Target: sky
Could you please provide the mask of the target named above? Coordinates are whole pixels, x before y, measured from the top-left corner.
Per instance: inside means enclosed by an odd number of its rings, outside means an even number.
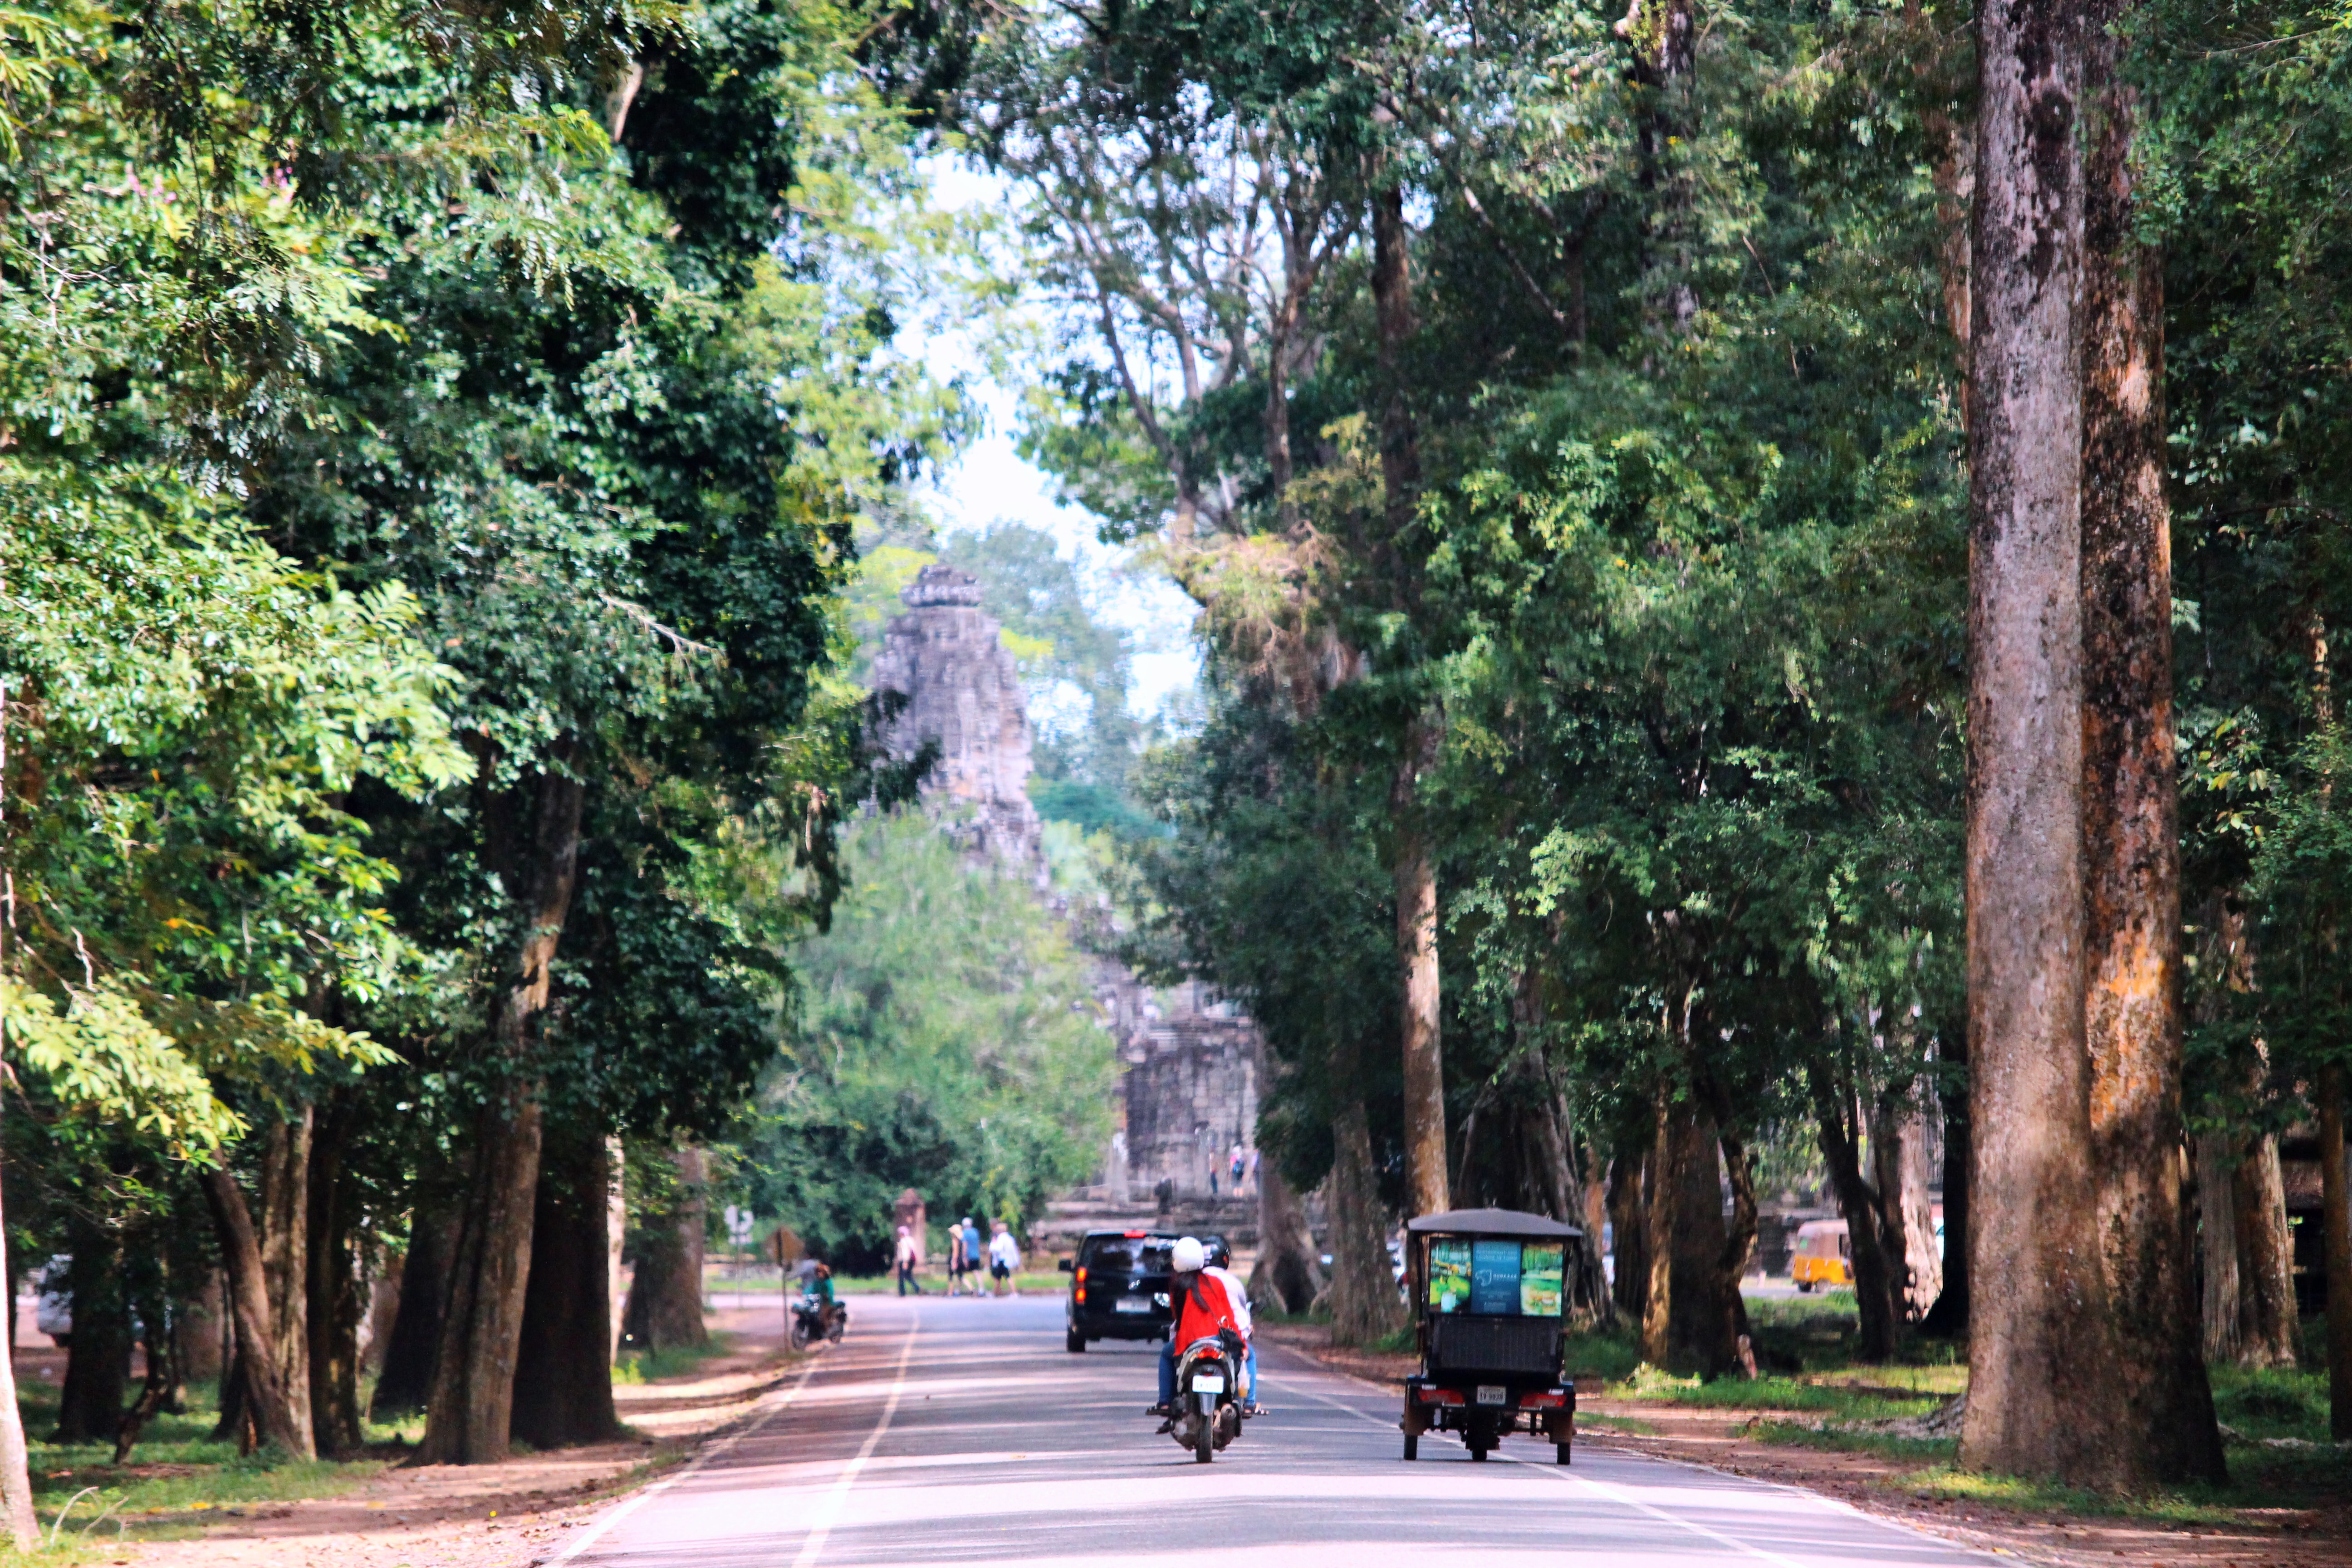
[[[1057,504],[1051,478],[1019,456],[1013,446],[1020,389],[992,378],[968,334],[950,326],[939,331],[909,328],[900,347],[920,357],[940,377],[964,375],[985,415],[985,430],[936,481],[925,500],[942,531],[976,531],[1003,520],[1049,532],[1096,593],[1097,616],[1129,633],[1135,650],[1129,707],[1140,719],[1152,717],[1169,696],[1191,687],[1199,678],[1199,654],[1191,634],[1196,606],[1178,587],[1159,574],[1128,568],[1125,551],[1097,541],[1094,518],[1081,510]],[[941,157],[930,164],[933,199],[940,208],[958,212],[979,205],[1004,208],[1011,199],[1003,182],[957,159]]]

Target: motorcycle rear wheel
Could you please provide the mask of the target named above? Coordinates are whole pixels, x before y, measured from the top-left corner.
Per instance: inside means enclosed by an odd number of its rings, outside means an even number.
[[[1214,1417],[1213,1413],[1204,1415],[1197,1421],[1193,1443],[1195,1462],[1199,1464],[1208,1464],[1213,1462],[1214,1452]]]

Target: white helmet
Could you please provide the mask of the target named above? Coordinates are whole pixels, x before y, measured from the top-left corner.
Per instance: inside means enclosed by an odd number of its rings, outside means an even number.
[[[1205,1248],[1201,1241],[1192,1237],[1183,1237],[1174,1244],[1171,1253],[1171,1269],[1177,1273],[1197,1272],[1203,1268],[1205,1261]]]

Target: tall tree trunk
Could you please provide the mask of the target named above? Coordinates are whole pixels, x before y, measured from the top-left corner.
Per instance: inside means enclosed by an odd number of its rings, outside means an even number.
[[[1948,1338],[1965,1337],[1969,1328],[1969,1294],[1970,1225],[1973,1170],[1971,1127],[1969,1120],[1968,1053],[1965,1039],[1947,1042],[1942,1048],[1957,1053],[1962,1080],[1952,1093],[1943,1097],[1944,1234],[1940,1292],[1920,1325],[1925,1332]]]
[[[616,1306],[610,1297],[606,1251],[607,1196],[615,1173],[608,1169],[604,1140],[593,1134],[569,1131],[550,1138],[541,1178],[512,1413],[512,1436],[542,1449],[614,1439],[622,1431],[614,1406],[610,1361],[611,1322]]]
[[[511,1411],[536,1202],[543,1120],[542,1108],[530,1087],[516,1083],[475,1121],[473,1179],[453,1246],[450,1286],[427,1405],[427,1426],[415,1462],[425,1464],[499,1463],[509,1452]]]
[[[314,1128],[310,1168],[307,1223],[307,1324],[309,1338],[310,1417],[316,1445],[321,1455],[339,1455],[357,1449],[363,1441],[358,1402],[359,1326],[367,1304],[356,1265],[351,1197],[342,1161],[353,1126],[354,1111],[346,1096],[334,1102]]]
[[[1387,1226],[1372,1160],[1368,1121],[1360,1091],[1349,1093],[1334,1123],[1334,1161],[1328,1189],[1333,1268],[1328,1291],[1334,1344],[1359,1345],[1372,1342],[1400,1327],[1406,1319],[1391,1270],[1386,1244]]]
[[[1671,1297],[1667,1322],[1667,1366],[1676,1372],[1715,1378],[1736,1365],[1736,1332],[1732,1305],[1722,1293],[1723,1258],[1729,1246],[1722,1217],[1722,1173],[1719,1160],[1717,1126],[1711,1115],[1691,1100],[1678,1100],[1673,1128],[1677,1147],[1674,1166],[1678,1185],[1671,1245]],[[1731,1296],[1737,1299],[1736,1276]]]
[[[1271,1300],[1288,1314],[1306,1313],[1324,1288],[1324,1279],[1303,1205],[1271,1161],[1262,1161],[1257,1175],[1259,1186],[1260,1241],[1258,1257],[1247,1285],[1252,1297]]]
[[[444,1218],[420,1209],[412,1214],[408,1247],[403,1260],[398,1300],[370,1409],[373,1418],[380,1422],[423,1409],[431,1389],[446,1300],[452,1224]]]
[[[1883,1243],[1880,1199],[1863,1172],[1859,1119],[1853,1087],[1843,1079],[1817,1063],[1807,1066],[1808,1084],[1816,1116],[1820,1146],[1848,1231],[1849,1260],[1856,1300],[1859,1327],[1858,1360],[1875,1363],[1886,1360],[1894,1353],[1898,1321],[1897,1291]]]
[[[1696,208],[1689,166],[1696,116],[1693,87],[1697,28],[1693,0],[1640,0],[1627,18],[1634,61],[1632,78],[1648,101],[1635,116],[1640,184],[1646,194],[1643,263],[1645,272],[1643,310],[1644,325],[1654,339],[1682,338],[1693,329],[1698,304],[1692,277],[1696,248]],[[1655,369],[1656,359],[1646,358],[1643,369]]]
[[[1754,1253],[1758,1232],[1758,1205],[1752,1168],[1745,1145],[1727,1120],[1718,1123],[1717,1139],[1721,1146],[1725,1175],[1732,1199],[1732,1213],[1717,1258],[1714,1291],[1716,1315],[1715,1342],[1717,1352],[1724,1360],[1713,1369],[1713,1376],[1737,1372],[1752,1379],[1756,1374],[1752,1332],[1740,1287]]]
[[[1644,1176],[1648,1162],[1644,1152],[1622,1147],[1612,1161],[1605,1203],[1612,1244],[1613,1271],[1612,1292],[1618,1315],[1639,1330],[1645,1321],[1649,1275]]]
[[[1394,880],[1397,912],[1397,943],[1402,978],[1402,1010],[1407,1204],[1413,1215],[1450,1210],[1445,1107],[1442,1052],[1437,898],[1433,860],[1420,816],[1416,785],[1424,768],[1434,760],[1436,732],[1418,720],[1407,728],[1404,758],[1398,766],[1391,798],[1391,821],[1396,839]]]
[[[275,1444],[289,1455],[307,1458],[317,1457],[309,1422],[299,1419],[282,1379],[268,1278],[260,1245],[243,1191],[230,1173],[215,1167],[199,1173],[213,1216],[224,1261],[237,1352],[233,1371],[236,1396],[259,1442]]]
[[[690,1146],[675,1151],[676,1188],[668,1211],[646,1225],[627,1305],[624,1339],[639,1349],[656,1350],[701,1345],[709,1341],[702,1311],[702,1279],[707,1228],[707,1161],[702,1150]]]
[[[308,1303],[309,1184],[315,1109],[306,1103],[291,1121],[278,1121],[267,1128],[262,1143],[259,1176],[259,1242],[270,1306],[276,1383],[285,1391],[293,1419],[306,1430],[315,1430],[311,1414]]]
[[[605,1139],[605,1164],[610,1176],[606,1196],[605,1237],[606,1298],[611,1309],[606,1359],[608,1366],[617,1363],[623,1328],[624,1279],[627,1220],[625,1146],[620,1136],[612,1134]]]
[[[121,1239],[91,1219],[77,1215],[68,1226],[73,1261],[68,1278],[74,1320],[54,1442],[87,1445],[114,1440],[124,1409],[131,1356],[135,1343],[131,1303],[126,1293]]]
[[[1420,778],[1435,760],[1444,723],[1433,710],[1407,724],[1390,797],[1402,1004],[1407,1205],[1412,1215],[1450,1209],[1441,1034],[1441,997],[1435,865],[1418,797]],[[1371,202],[1374,247],[1372,279],[1381,392],[1381,426],[1384,508],[1384,546],[1395,607],[1409,611],[1418,597],[1411,535],[1422,479],[1417,429],[1404,385],[1404,353],[1416,328],[1408,240],[1401,185],[1377,176]]]
[[[30,1551],[38,1541],[38,1527],[33,1506],[28,1456],[13,1365],[16,1335],[17,1261],[6,1249],[5,1215],[0,1215],[0,1283],[7,1291],[7,1332],[5,1345],[0,1345],[0,1522],[18,1552]],[[8,686],[0,679],[0,847],[6,843],[5,810],[8,789],[7,748]],[[0,981],[14,977],[13,956],[8,948],[13,921],[0,921]],[[0,1061],[10,1059],[5,1016],[0,1015]],[[0,867],[0,876],[13,875]]]
[[[2241,1289],[2235,1214],[2234,1172],[2238,1163],[2229,1137],[2216,1132],[2197,1138],[2198,1228],[2200,1249],[2201,1299],[2200,1304],[2201,1352],[2209,1363],[2231,1364],[2238,1359],[2242,1340]]]
[[[1645,1271],[1639,1339],[1643,1361],[1662,1368],[1670,1366],[1673,1357],[1671,1329],[1674,1308],[1674,1270],[1683,1190],[1680,1160],[1686,1142],[1676,1125],[1688,1112],[1677,1105],[1671,1082],[1661,1082],[1654,1092],[1652,1139],[1645,1163],[1643,1252]]]
[[[2293,1242],[2286,1212],[2283,1171],[2276,1135],[2265,1133],[2252,1141],[2251,1152],[2237,1172],[2232,1184],[2237,1205],[2236,1221],[2242,1289],[2242,1364],[2254,1368],[2291,1368],[2296,1364],[2297,1305],[2293,1280]]]
[[[2223,1457],[2200,1341],[2182,1164],[2179,861],[2172,710],[2171,592],[2162,386],[2163,312],[2160,258],[2136,239],[2133,144],[2138,114],[2136,92],[2123,78],[2123,42],[2115,30],[2128,0],[2095,0],[2086,33],[2085,100],[2091,118],[2084,196],[2082,535],[2084,996],[2092,1165],[2098,1181],[2097,1216],[2126,1417],[2116,1438],[2133,1484],[2222,1479]]]
[[[1960,1451],[1966,1465],[2112,1491],[2132,1479],[2118,1434],[2126,1417],[2098,1228],[2098,1183],[2092,1164],[2084,1022],[2083,638],[2080,595],[2083,404],[2080,344],[2084,184],[2080,142],[2084,16],[2068,0],[2013,0],[1979,14],[1979,144],[1971,271],[1969,742],[1966,870],[1976,1220],[1972,1271],[1986,1289],[1972,1308],[1969,1394]]]
[[[1899,1095],[1882,1096],[1872,1118],[1871,1150],[1872,1179],[1882,1205],[1881,1228],[1896,1306],[1906,1321],[1918,1322],[1929,1312],[1942,1290],[1942,1270],[1937,1249],[1927,1156],[1927,1121],[1916,1088]]]
[[[2347,1076],[2340,1063],[2323,1067],[2318,1079],[2319,1146],[2323,1202],[2322,1218],[2331,1437],[2339,1442],[2352,1440],[2352,1193],[2347,1193],[2347,1141],[2345,1122]]]
[[[556,954],[576,886],[584,788],[570,772],[576,746],[556,746],[530,794],[531,820],[527,840],[515,834],[511,816],[522,790],[510,791],[497,803],[488,848],[493,866],[504,869],[525,920],[515,970],[496,1008],[492,1044],[507,1079],[504,1090],[478,1119],[469,1191],[452,1251],[450,1285],[419,1462],[487,1464],[506,1458],[536,1202],[543,1119],[533,1067],[538,1019],[548,1005]]]
[[[1576,1220],[1585,1232],[1578,1268],[1582,1279],[1580,1289],[1590,1302],[1592,1322],[1597,1328],[1614,1328],[1617,1316],[1617,1303],[1604,1260],[1604,1240],[1611,1219],[1608,1196],[1613,1177],[1613,1163],[1602,1159],[1598,1146],[1589,1139],[1585,1144],[1586,1180],[1582,1188],[1583,1206]]]

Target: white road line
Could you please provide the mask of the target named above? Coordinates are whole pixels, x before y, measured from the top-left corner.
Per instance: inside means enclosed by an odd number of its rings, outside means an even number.
[[[792,1568],[813,1568],[837,1518],[848,1492],[893,1421],[904,1388],[905,1377],[919,1326],[910,1325],[897,1365],[896,1372],[879,1419],[859,1450],[815,1508],[809,1531]]]
[[[727,1438],[706,1448],[683,1468],[625,1499],[546,1561],[541,1568],[557,1568],[574,1560],[631,1514],[765,1427],[776,1415],[781,1414],[806,1386],[819,1365],[814,1356],[795,1382],[762,1413]]]

